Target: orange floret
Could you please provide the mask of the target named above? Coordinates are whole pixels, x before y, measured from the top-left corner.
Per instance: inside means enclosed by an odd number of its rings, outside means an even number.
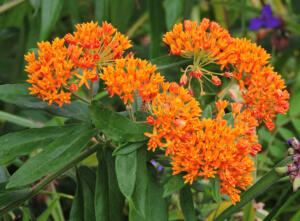
[[[125,50],[131,47],[130,40],[124,35],[118,32],[110,23],[104,22],[99,27],[98,23],[90,22],[76,25],[77,31],[73,32],[73,34],[67,34],[65,37],[66,42],[69,43],[70,51],[76,54],[71,54],[71,58],[74,57],[73,61],[80,67],[88,67],[93,68],[99,65],[105,65],[115,59],[121,58]],[[75,46],[79,47],[82,53],[78,53],[72,49]]]
[[[107,86],[107,90],[112,97],[115,93],[123,99],[125,104],[129,101],[134,103],[134,96],[138,94],[141,96],[143,102],[149,102],[156,96],[159,91],[159,86],[165,79],[158,73],[154,73],[157,69],[156,66],[149,63],[145,60],[134,58],[128,58],[126,59],[119,59],[115,60],[115,64],[107,67],[103,67],[103,72],[100,77],[104,82]]]
[[[27,82],[31,83],[32,85],[29,89],[31,94],[35,94],[40,97],[45,101],[49,101],[49,106],[55,101],[60,107],[64,103],[70,103],[70,99],[71,93],[65,91],[63,87],[67,86],[67,81],[72,78],[74,63],[68,59],[68,51],[64,44],[64,40],[57,38],[52,41],[52,45],[50,42],[44,42],[38,43],[38,60],[36,60],[36,56],[34,52],[28,53],[25,57],[25,59],[28,63],[25,70],[29,73]]]

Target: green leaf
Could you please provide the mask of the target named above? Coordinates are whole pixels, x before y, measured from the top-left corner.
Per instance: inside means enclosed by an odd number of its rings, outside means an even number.
[[[299,91],[295,91],[293,94],[293,95],[290,100],[290,104],[289,113],[290,116],[294,116],[300,114],[300,110],[299,105],[300,95]]]
[[[135,151],[125,155],[117,155],[116,158],[116,167],[115,165],[117,178],[120,189],[124,196],[128,199],[130,198],[134,190],[136,177],[137,163],[137,155],[136,151]]]
[[[213,199],[218,203],[221,201],[220,186],[218,178],[213,178],[215,179],[211,179],[212,192]]]
[[[295,118],[291,120],[292,123],[298,134],[300,134],[300,119],[299,118]]]
[[[60,198],[54,198],[51,203],[49,207],[37,218],[37,221],[47,221],[49,217],[54,210],[56,206],[56,204],[59,199]]]
[[[236,204],[235,206],[231,206],[220,214],[215,220],[216,221],[224,221],[225,219],[230,217],[230,216],[238,211],[248,203],[252,200],[256,198],[258,196],[263,193],[277,181],[281,178],[281,176],[277,174],[274,169],[271,170],[257,181],[257,182],[241,195],[241,201]],[[292,157],[288,157],[277,164],[276,167],[284,166],[292,160]]]
[[[180,190],[179,199],[180,197],[180,206],[185,219],[183,220],[190,221],[196,221],[197,219],[194,207],[192,194],[191,190],[189,186],[186,186]]]
[[[182,175],[178,174],[179,175],[170,176],[170,177],[164,185],[163,188],[164,188],[163,197],[167,197],[171,195],[175,192],[179,190],[184,186],[185,186],[184,179],[183,181]]]
[[[3,183],[7,182],[10,176],[10,175],[6,167],[2,166],[0,166],[0,184]],[[1,188],[0,190],[1,192]]]
[[[147,161],[147,154],[146,149],[142,148],[138,150],[137,155],[137,164],[136,181],[135,188],[130,202],[139,215],[141,215],[144,219],[146,215],[146,208],[147,192],[148,182]]]
[[[123,142],[135,142],[144,141],[148,138],[143,134],[146,132],[150,132],[152,128],[147,125],[135,123],[123,116],[119,114],[104,108],[103,106],[98,103],[93,103],[91,106],[91,114],[92,120],[96,127],[104,133],[108,137],[115,141],[122,143]]]
[[[45,147],[43,151],[38,154],[24,163],[12,176],[9,181],[7,188],[9,188],[26,185],[31,183],[37,180],[43,176],[47,174],[55,171],[63,166],[72,160],[82,149],[86,147],[90,140],[95,134],[95,129],[92,129],[88,126],[83,126],[81,127],[66,133]]]
[[[81,125],[67,125],[69,126],[57,127],[47,127],[36,129],[29,129],[18,132],[11,133],[4,135],[0,137],[0,165],[4,165],[8,163],[14,159],[19,156],[30,154],[34,150],[38,148],[43,148],[52,141],[57,138],[58,138],[64,134],[74,130],[75,129],[80,129]]]
[[[42,124],[19,116],[8,113],[1,111],[0,112],[0,120],[7,121],[24,127],[35,128],[39,128],[43,126]]]
[[[255,218],[256,212],[253,207],[253,201],[251,201],[245,206],[243,211],[244,211],[243,221],[255,221]]]
[[[144,219],[136,210],[132,204],[132,202],[129,202],[129,220],[132,221],[163,221],[168,220],[168,211],[166,199],[162,197],[163,192],[163,188],[162,187],[156,179],[155,175],[156,171],[156,169],[152,167],[148,169],[149,178],[148,182],[147,199],[145,215]]]
[[[232,113],[228,113],[224,115],[223,118],[224,119],[228,121],[228,123],[227,123],[229,127],[230,124],[233,129],[234,125],[234,121]]]
[[[102,24],[103,21],[108,21],[110,16],[109,17],[110,7],[110,0],[95,0],[95,20],[98,21],[99,24]]]
[[[72,118],[84,121],[90,121],[89,110],[87,105],[83,103],[78,101],[74,101],[70,104],[65,104],[61,107],[53,103],[50,107],[46,102],[44,102],[39,98],[38,98],[29,94],[29,90],[27,89],[31,86],[28,84],[5,84],[0,86],[0,100],[9,103],[15,104],[22,107],[44,109],[56,115]]]
[[[144,142],[140,142],[138,143],[126,143],[126,145],[119,146],[118,148],[114,150],[112,154],[113,156],[120,155],[126,155],[132,152],[137,150],[143,146],[144,144]]]
[[[95,217],[94,199],[95,195],[95,184],[96,176],[93,170],[85,166],[81,166],[80,168],[76,170],[77,184],[76,193],[75,198],[73,202],[70,214],[70,221],[76,221],[87,220],[91,221],[96,220]]]
[[[95,215],[97,221],[122,221],[124,216],[122,211],[124,203],[124,198],[118,187],[117,178],[115,172],[115,160],[112,156],[111,150],[107,149],[101,149],[97,151],[98,164],[97,175],[96,179],[95,202]]]
[[[147,0],[147,7],[149,15],[150,27],[150,35],[151,39],[150,48],[150,58],[152,58],[160,56],[161,52],[160,53],[161,49],[160,45],[161,43],[162,35],[165,31],[165,17],[163,7],[162,5],[163,1],[161,0]]]
[[[212,118],[212,109],[210,105],[207,105],[203,112],[201,114],[201,118]]]
[[[132,14],[132,12],[134,8],[135,3],[134,0],[121,0],[123,1],[115,0],[110,0],[111,12],[111,21],[114,26],[120,31],[122,32],[126,31],[129,23],[129,20]]]
[[[294,133],[289,130],[285,128],[279,128],[278,130],[280,134],[285,140],[289,140],[291,138],[295,136]]]
[[[50,33],[54,27],[59,17],[64,1],[58,0],[50,0],[52,1],[46,0],[41,0],[41,24],[40,37],[40,41],[45,40],[49,37]]]
[[[280,139],[275,138],[273,143],[272,145],[268,147],[268,149],[270,152],[270,154],[278,159],[281,159],[284,155],[284,154],[287,150],[287,146],[283,143],[285,142],[278,140]]]
[[[8,190],[4,192],[0,192],[0,213],[2,208],[12,203],[23,199],[27,197],[31,192],[30,190]]]
[[[164,6],[166,17],[166,22],[167,28],[168,30],[172,29],[172,28],[176,21],[181,15],[183,10],[184,2],[184,0],[165,0],[164,2]]]

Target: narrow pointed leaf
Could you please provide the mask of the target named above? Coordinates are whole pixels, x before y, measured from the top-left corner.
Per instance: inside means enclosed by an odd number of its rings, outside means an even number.
[[[124,196],[128,199],[130,198],[134,190],[136,178],[137,162],[137,155],[136,151],[135,151],[125,155],[117,155],[116,158],[116,173],[118,182],[120,189]]]
[[[131,143],[124,145],[126,146],[121,146],[114,150],[113,152],[113,156],[120,155],[126,155],[134,151],[135,151],[140,148],[144,145],[144,142],[140,142],[138,143]]]
[[[179,199],[180,197],[180,206],[183,214],[186,221],[196,221],[197,219],[194,207],[192,194],[189,186],[186,186],[180,190]]]
[[[26,185],[31,183],[37,180],[47,174],[55,171],[63,166],[72,160],[88,143],[95,134],[96,131],[88,126],[84,126],[77,128],[63,135],[51,143],[41,152],[32,158],[27,161],[13,174],[8,183],[7,188],[9,188]]]
[[[184,181],[182,177],[183,176],[179,174],[177,175],[171,176],[164,185],[163,188],[164,188],[163,197],[167,197],[171,195],[175,192],[181,189],[185,185]]]

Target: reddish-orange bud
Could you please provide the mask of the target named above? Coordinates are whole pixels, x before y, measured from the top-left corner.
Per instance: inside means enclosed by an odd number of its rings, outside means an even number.
[[[266,123],[265,121],[265,124],[268,130],[271,131],[275,128],[275,124],[271,121],[267,121]]]
[[[148,116],[147,119],[147,123],[151,125],[154,125],[155,124],[155,120],[152,116]]]
[[[188,92],[191,96],[194,96],[194,91],[191,89],[189,89]]]
[[[217,86],[221,85],[221,81],[217,76],[213,76],[212,78],[213,84]]]
[[[169,89],[170,91],[176,93],[179,87],[179,86],[176,82],[172,82],[171,84],[170,82]]]
[[[94,75],[91,79],[92,82],[96,82],[98,80],[98,76],[95,72]]]
[[[226,71],[224,74],[225,77],[230,78],[233,76],[232,72]]]
[[[187,81],[188,79],[186,74],[185,74],[181,76],[180,81],[180,85],[181,85],[185,86],[187,83]]]
[[[76,91],[78,90],[78,86],[75,84],[71,84],[73,85],[70,85],[69,89],[71,92]]]
[[[196,70],[194,73],[194,76],[199,79],[202,77],[202,72],[200,70]]]

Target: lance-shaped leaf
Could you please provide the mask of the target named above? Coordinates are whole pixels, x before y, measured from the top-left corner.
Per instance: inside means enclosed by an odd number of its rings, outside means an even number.
[[[92,120],[96,127],[108,137],[113,140],[117,142],[135,142],[144,141],[148,138],[143,134],[146,132],[150,132],[152,128],[145,124],[136,123],[121,115],[105,108],[99,103],[94,102],[91,106],[91,114]]]
[[[89,128],[91,127],[86,125],[66,133],[51,143],[41,152],[32,158],[27,161],[13,174],[8,183],[7,188],[9,188],[26,185],[31,183],[37,180],[47,174],[53,172],[62,167],[71,161],[88,143],[95,134],[95,129]]]

